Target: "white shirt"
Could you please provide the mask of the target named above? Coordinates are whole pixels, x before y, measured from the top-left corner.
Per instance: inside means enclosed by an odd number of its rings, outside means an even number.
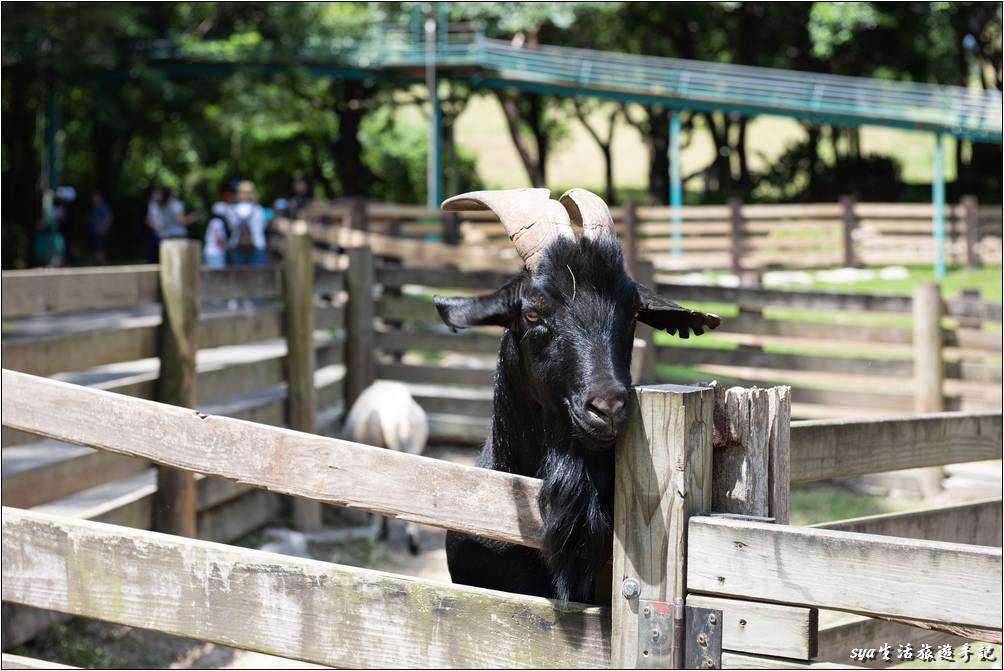
[[[208,224],[205,236],[204,249],[204,254],[208,256],[219,255],[225,255],[228,245],[227,230],[223,220],[218,217],[214,217]]]
[[[245,220],[251,229],[252,242],[257,250],[266,250],[266,241],[265,230],[266,226],[263,209],[259,204],[248,201],[242,201],[232,206],[233,216],[230,223],[232,227],[230,241],[230,246],[235,249],[238,243],[240,223]]]

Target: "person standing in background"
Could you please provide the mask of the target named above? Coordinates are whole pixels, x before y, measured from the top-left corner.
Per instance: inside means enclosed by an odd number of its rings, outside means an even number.
[[[298,177],[292,182],[293,194],[287,201],[286,209],[292,214],[295,215],[310,205],[313,201],[313,196],[309,182],[304,177]]]
[[[205,266],[209,268],[225,268],[227,261],[227,255],[229,244],[229,230],[228,219],[230,215],[229,209],[225,203],[217,202],[212,209],[213,216],[206,229],[203,254]]]
[[[184,204],[180,199],[176,189],[172,189],[167,192],[165,201],[162,207],[164,226],[161,237],[163,239],[187,237],[187,227],[194,221],[194,216],[186,213]]]
[[[244,180],[238,184],[236,196],[237,202],[232,209],[233,216],[231,222],[230,245],[232,264],[240,266],[259,266],[267,263],[264,209],[258,203],[254,182]]]
[[[94,262],[99,265],[106,263],[106,254],[108,234],[113,221],[113,213],[109,205],[105,202],[103,194],[96,190],[92,194],[92,203],[88,219],[88,230]]]
[[[159,263],[159,247],[165,225],[162,207],[163,199],[163,191],[160,187],[154,186],[149,191],[145,223],[148,232],[147,263]]]

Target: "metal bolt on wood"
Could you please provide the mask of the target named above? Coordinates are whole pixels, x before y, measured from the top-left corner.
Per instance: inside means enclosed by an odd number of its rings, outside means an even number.
[[[635,599],[640,593],[640,585],[636,579],[632,578],[625,578],[622,583],[622,595],[628,599]]]

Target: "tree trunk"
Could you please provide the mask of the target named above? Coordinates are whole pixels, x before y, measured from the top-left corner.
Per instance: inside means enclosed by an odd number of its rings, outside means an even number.
[[[27,68],[13,67],[4,75],[9,84],[9,99],[17,102],[4,111],[2,129],[6,169],[2,179],[3,268],[14,268],[31,263],[32,244],[35,228],[41,217],[41,156],[36,141],[38,134],[38,116],[42,91],[37,84],[41,77],[39,73]]]
[[[668,132],[669,110],[647,107],[649,118],[649,124],[647,139],[650,155],[648,194],[648,201],[652,204],[669,204],[669,181]]]
[[[531,123],[530,119],[523,118],[516,99],[500,90],[496,94],[502,107],[512,141],[523,164],[532,186],[537,187],[546,187],[544,164],[542,159],[546,157],[546,138],[543,147],[539,144],[540,140],[536,132],[532,132],[538,142],[536,151],[529,146],[520,129],[520,120]],[[536,94],[523,94],[527,96],[536,96]]]
[[[339,179],[342,191],[341,196],[346,197],[370,195],[373,175],[363,161],[363,148],[359,138],[360,127],[368,107],[363,103],[372,96],[372,88],[363,82],[352,80],[333,80],[332,84],[335,101],[335,111],[338,116],[338,135],[331,144],[335,162],[335,169]]]

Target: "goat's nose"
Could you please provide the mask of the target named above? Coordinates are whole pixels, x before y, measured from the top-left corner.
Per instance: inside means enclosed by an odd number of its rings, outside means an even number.
[[[605,422],[610,422],[625,405],[626,394],[620,393],[605,393],[591,396],[586,403],[586,410],[597,418]]]

